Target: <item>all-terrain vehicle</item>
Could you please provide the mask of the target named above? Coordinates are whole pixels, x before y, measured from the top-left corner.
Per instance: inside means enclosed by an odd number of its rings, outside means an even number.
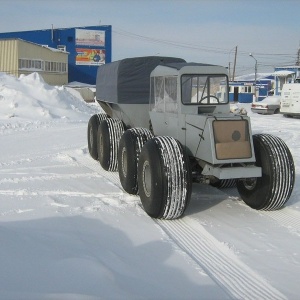
[[[131,194],[139,194],[144,209],[152,218],[174,219],[182,216],[190,201],[192,186],[192,182],[199,182],[221,187],[236,185],[239,193],[244,202],[254,209],[263,210],[273,210],[282,207],[288,200],[293,190],[295,175],[293,158],[286,144],[278,137],[268,134],[258,134],[252,135],[249,116],[231,113],[228,92],[228,77],[226,68],[214,65],[186,62],[181,58],[161,57],[147,57],[129,58],[101,66],[98,70],[96,88],[96,99],[106,113],[91,116],[88,125],[88,145],[91,156],[98,161],[106,171],[118,171],[121,184],[125,191]]]

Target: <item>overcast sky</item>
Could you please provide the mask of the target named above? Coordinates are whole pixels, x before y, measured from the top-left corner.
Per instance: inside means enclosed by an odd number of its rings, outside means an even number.
[[[258,72],[273,71],[274,66],[295,65],[300,41],[300,0],[46,0],[0,0],[0,32],[21,31],[41,29],[58,28],[101,25],[112,25],[113,42],[112,47],[112,59],[117,60],[128,57],[152,55],[174,56],[183,58],[188,61],[218,64],[233,67],[235,50],[237,45],[237,56],[236,75],[254,73],[255,60],[249,56],[250,51],[258,61]]]

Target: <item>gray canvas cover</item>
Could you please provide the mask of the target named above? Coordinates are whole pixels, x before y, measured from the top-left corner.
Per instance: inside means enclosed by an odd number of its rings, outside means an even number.
[[[96,97],[98,101],[103,101],[111,103],[140,104],[145,104],[149,102],[150,86],[150,74],[156,66],[177,62],[184,62],[186,61],[180,58],[155,56],[149,56],[147,57],[143,57],[129,58],[103,65],[98,68],[96,86]]]

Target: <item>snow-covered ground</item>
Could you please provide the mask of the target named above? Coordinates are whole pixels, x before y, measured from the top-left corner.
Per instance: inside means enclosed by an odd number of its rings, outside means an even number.
[[[126,194],[121,188],[117,173],[106,172],[88,154],[86,137],[87,123],[91,115],[101,110],[97,105],[84,103],[78,93],[68,88],[47,86],[36,73],[18,79],[0,73],[0,241],[0,299],[273,299],[298,299],[300,292],[299,278],[300,272],[300,188],[299,174],[300,158],[299,119],[288,119],[280,115],[264,116],[252,114],[248,106],[254,133],[262,132],[274,134],[282,138],[290,148],[296,164],[296,181],[293,193],[285,208],[274,212],[253,211],[241,201],[235,189],[219,190],[213,187],[194,184],[191,202],[183,219],[171,221],[153,220],[144,213],[138,197]]]

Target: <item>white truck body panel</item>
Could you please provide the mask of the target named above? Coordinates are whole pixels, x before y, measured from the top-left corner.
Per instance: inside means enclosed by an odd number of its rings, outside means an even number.
[[[286,115],[291,116],[296,115],[300,115],[300,84],[298,83],[291,83],[289,84],[284,84],[282,90],[281,94],[280,113]]]

